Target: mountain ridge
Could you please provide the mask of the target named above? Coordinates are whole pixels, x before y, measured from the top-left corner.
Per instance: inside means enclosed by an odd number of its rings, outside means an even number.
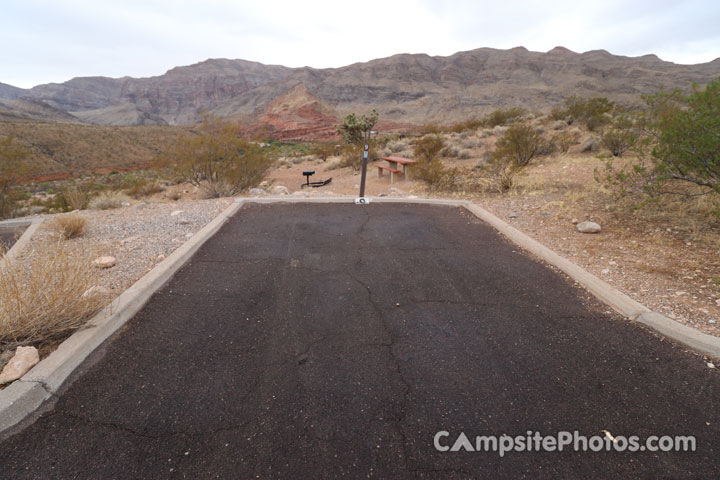
[[[309,116],[327,122],[334,116],[315,113],[333,111],[337,119],[352,111],[363,112],[375,108],[385,120],[406,124],[445,123],[483,114],[492,109],[514,106],[537,110],[546,110],[571,95],[605,96],[614,101],[637,102],[642,94],[652,93],[662,87],[688,89],[693,82],[708,83],[720,77],[720,59],[696,65],[683,65],[665,61],[652,54],[635,57],[614,55],[602,49],[580,53],[558,46],[546,52],[532,52],[521,46],[506,50],[485,47],[444,56],[421,54],[399,54],[336,68],[288,67],[237,59],[212,58],[191,65],[174,67],[161,75],[141,78],[78,77],[62,83],[41,85],[25,90],[0,83],[0,98],[12,100],[23,98],[41,102],[90,123],[120,125],[148,123],[177,125],[196,123],[205,111],[251,124],[262,121],[271,102],[299,85],[318,101],[318,111]],[[283,125],[283,118],[274,117],[274,124]]]

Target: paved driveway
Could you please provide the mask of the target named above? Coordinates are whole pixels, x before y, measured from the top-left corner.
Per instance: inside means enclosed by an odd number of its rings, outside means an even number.
[[[50,410],[31,426],[0,444],[0,474],[7,478],[524,478],[711,478],[720,475],[720,376],[696,356],[614,315],[561,275],[523,254],[483,223],[458,208],[413,205],[276,204],[244,206],[94,360]],[[476,436],[544,434],[576,431],[588,437],[607,431],[616,436],[695,435],[697,452],[507,452],[439,452],[434,446],[435,433],[447,430],[439,445],[451,446],[463,431],[474,445]]]

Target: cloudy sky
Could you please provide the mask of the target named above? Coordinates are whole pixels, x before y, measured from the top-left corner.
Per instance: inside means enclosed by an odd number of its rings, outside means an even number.
[[[273,0],[0,0],[0,82],[27,88],[41,83],[61,82],[77,76],[158,76],[174,66],[193,64],[208,58],[239,58],[289,66],[335,67],[400,53],[425,53],[441,56],[481,47],[510,48],[521,45],[533,51],[546,51],[559,44],[578,52],[602,48],[616,54],[635,56],[654,52],[662,59],[679,63],[701,63],[720,57],[720,0],[631,0],[556,0],[552,1],[476,0],[368,0],[361,2],[334,0],[283,1]]]

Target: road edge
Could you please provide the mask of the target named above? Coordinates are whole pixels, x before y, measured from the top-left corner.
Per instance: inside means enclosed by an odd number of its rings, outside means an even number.
[[[611,308],[632,321],[640,323],[673,340],[687,347],[713,358],[720,359],[720,338],[706,334],[695,329],[677,322],[651,310],[582,268],[556,253],[536,240],[516,229],[481,207],[469,201],[458,202],[478,218],[489,224],[514,243],[562,271]]]
[[[20,379],[13,382],[0,392],[0,437],[37,410],[47,401],[54,397],[74,370],[79,367],[88,356],[117,331],[141,309],[159,289],[163,287],[179,269],[183,267],[199,248],[219,230],[244,204],[244,199],[236,199],[224,210],[165,259],[126,290],[96,315],[81,329],[75,332],[52,353],[35,366]]]

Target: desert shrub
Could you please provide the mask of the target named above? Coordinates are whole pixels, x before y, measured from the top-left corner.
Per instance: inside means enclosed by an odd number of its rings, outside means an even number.
[[[88,203],[88,208],[103,210],[122,207],[125,204],[130,204],[130,198],[122,192],[106,191],[99,194],[91,199]]]
[[[454,146],[446,146],[440,153],[441,156],[449,158],[457,158],[460,153],[460,149]]]
[[[416,140],[413,149],[413,154],[417,162],[413,169],[413,175],[427,184],[430,189],[437,190],[455,190],[460,180],[458,169],[446,167],[439,158],[440,153],[446,148],[445,141],[441,135],[428,135]]]
[[[491,184],[498,193],[506,193],[511,190],[516,186],[516,178],[522,168],[511,164],[507,164],[495,163],[490,169],[490,176]]]
[[[442,136],[437,134],[429,134],[431,135],[426,135],[416,140],[413,147],[413,153],[416,160],[427,163],[432,162],[446,146],[446,144]]]
[[[562,107],[557,106],[552,109],[550,115],[554,120],[565,120],[569,123],[578,122],[583,124],[590,131],[594,131],[606,124],[611,120],[609,114],[613,109],[614,104],[604,97],[595,97],[587,99],[575,96],[566,99]]]
[[[497,126],[505,126],[517,121],[527,113],[525,109],[518,107],[513,107],[506,109],[497,109],[485,116],[482,121],[483,126],[487,128],[493,128]]]
[[[638,131],[643,133],[636,143],[637,159],[616,170],[611,158],[607,162],[605,175],[602,181],[614,186],[619,186],[622,191],[637,190],[652,194],[676,193],[684,195],[701,195],[720,192],[720,80],[715,80],[703,90],[693,83],[693,94],[685,95],[679,90],[668,92],[662,91],[644,98],[647,109],[637,116]],[[690,190],[672,187],[675,183],[689,186]]]
[[[470,119],[453,124],[449,127],[449,131],[456,133],[463,133],[477,130],[485,125],[484,119],[471,118]]]
[[[345,144],[341,150],[340,160],[334,168],[340,168],[349,167],[356,171],[360,171],[362,167],[364,146],[360,144]],[[368,162],[371,162],[379,160],[379,156],[377,150],[373,146],[371,142],[368,154]]]
[[[28,264],[23,264],[17,259],[5,258],[0,269],[0,344],[5,347],[30,344],[64,335],[84,325],[104,304],[107,299],[102,294],[94,293],[92,289],[98,285],[97,269],[92,265],[92,257],[87,251],[75,248],[71,245],[64,242],[54,242],[46,250],[26,255]]]
[[[542,146],[543,140],[540,135],[532,126],[523,123],[510,126],[504,134],[497,141],[493,155],[496,160],[504,163],[509,162],[518,167],[525,167],[538,152]]]
[[[559,149],[563,153],[567,153],[572,145],[576,144],[579,140],[579,136],[578,132],[572,131],[564,131],[556,134],[552,136],[552,141]]]
[[[167,154],[176,167],[179,176],[202,190],[210,197],[231,196],[258,185],[264,178],[273,161],[258,144],[246,141],[237,135],[235,126],[212,117],[206,117],[200,128],[203,134],[194,136],[182,136]]]
[[[392,153],[398,153],[406,149],[408,144],[402,141],[397,141],[389,144],[388,147]]]
[[[66,210],[81,210],[87,208],[88,204],[89,196],[87,191],[74,185],[72,185],[63,189],[61,193],[61,201],[64,202]]]
[[[467,150],[463,150],[459,152],[458,158],[461,159],[468,159],[472,157],[471,152]]]
[[[602,144],[610,151],[613,156],[617,157],[622,156],[623,153],[631,149],[635,143],[637,135],[631,121],[624,116],[615,120],[611,127],[605,129],[601,137]]]
[[[87,227],[87,219],[81,215],[77,214],[67,214],[58,216],[54,219],[51,225],[52,228],[66,239],[70,239],[80,237],[85,234]]]
[[[338,149],[335,143],[317,143],[311,148],[310,153],[323,161],[325,161],[331,156],[335,155]]]

